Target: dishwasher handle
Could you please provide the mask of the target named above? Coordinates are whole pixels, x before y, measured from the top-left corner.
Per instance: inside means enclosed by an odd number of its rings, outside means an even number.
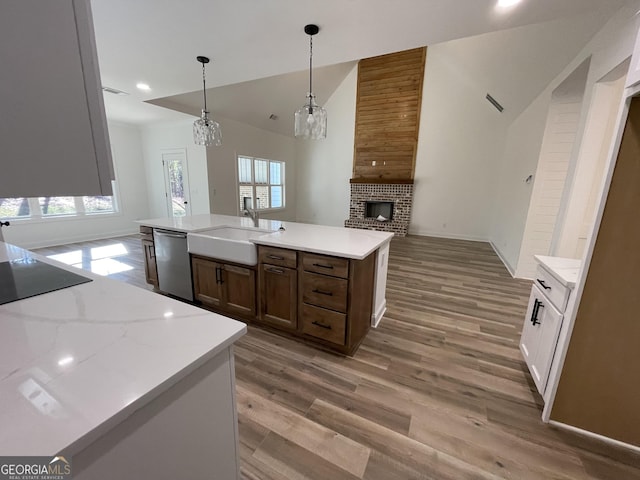
[[[159,230],[155,230],[154,233],[159,236],[162,236],[174,238],[187,238],[187,234],[185,233],[178,233],[170,232]]]

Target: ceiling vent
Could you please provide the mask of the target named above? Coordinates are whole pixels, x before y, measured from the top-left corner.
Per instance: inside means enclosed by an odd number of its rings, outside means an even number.
[[[504,107],[488,93],[487,92],[486,98],[498,111],[502,113],[504,109]]]
[[[110,93],[116,95],[129,95],[128,93],[114,88],[103,86],[102,89],[105,92]]]

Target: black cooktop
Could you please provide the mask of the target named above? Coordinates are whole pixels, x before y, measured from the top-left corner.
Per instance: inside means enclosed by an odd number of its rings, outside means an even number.
[[[0,263],[0,305],[73,286],[92,281],[92,279],[84,277],[55,266],[27,257],[19,259]]]

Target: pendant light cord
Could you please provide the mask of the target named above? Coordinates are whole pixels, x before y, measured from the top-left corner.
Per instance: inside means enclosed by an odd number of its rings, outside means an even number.
[[[205,68],[205,64],[203,61],[202,65],[203,85],[203,93],[204,103],[204,107],[205,113],[207,110],[206,89],[206,85]]]
[[[310,40],[310,83],[309,94],[311,97],[312,93],[312,64],[313,44],[313,36],[311,35],[309,36]]]

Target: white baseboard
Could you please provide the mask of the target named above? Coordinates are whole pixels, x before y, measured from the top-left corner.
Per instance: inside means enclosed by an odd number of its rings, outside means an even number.
[[[556,427],[587,437],[595,439],[614,446],[627,449],[635,452],[640,454],[640,446],[633,445],[598,434],[556,421],[551,420],[547,423]]]
[[[495,245],[493,242],[489,241],[490,244],[496,254],[500,259],[510,274],[513,278],[516,278],[515,273],[515,269],[513,269],[499,250]]]
[[[489,238],[470,235],[438,232],[430,231],[428,230],[416,229],[409,227],[409,231],[408,234],[411,235],[425,236],[441,238],[446,238],[458,240],[463,240],[481,242],[489,242]]]
[[[372,316],[371,321],[371,325],[373,328],[377,328],[386,311],[386,298],[382,304]]]

